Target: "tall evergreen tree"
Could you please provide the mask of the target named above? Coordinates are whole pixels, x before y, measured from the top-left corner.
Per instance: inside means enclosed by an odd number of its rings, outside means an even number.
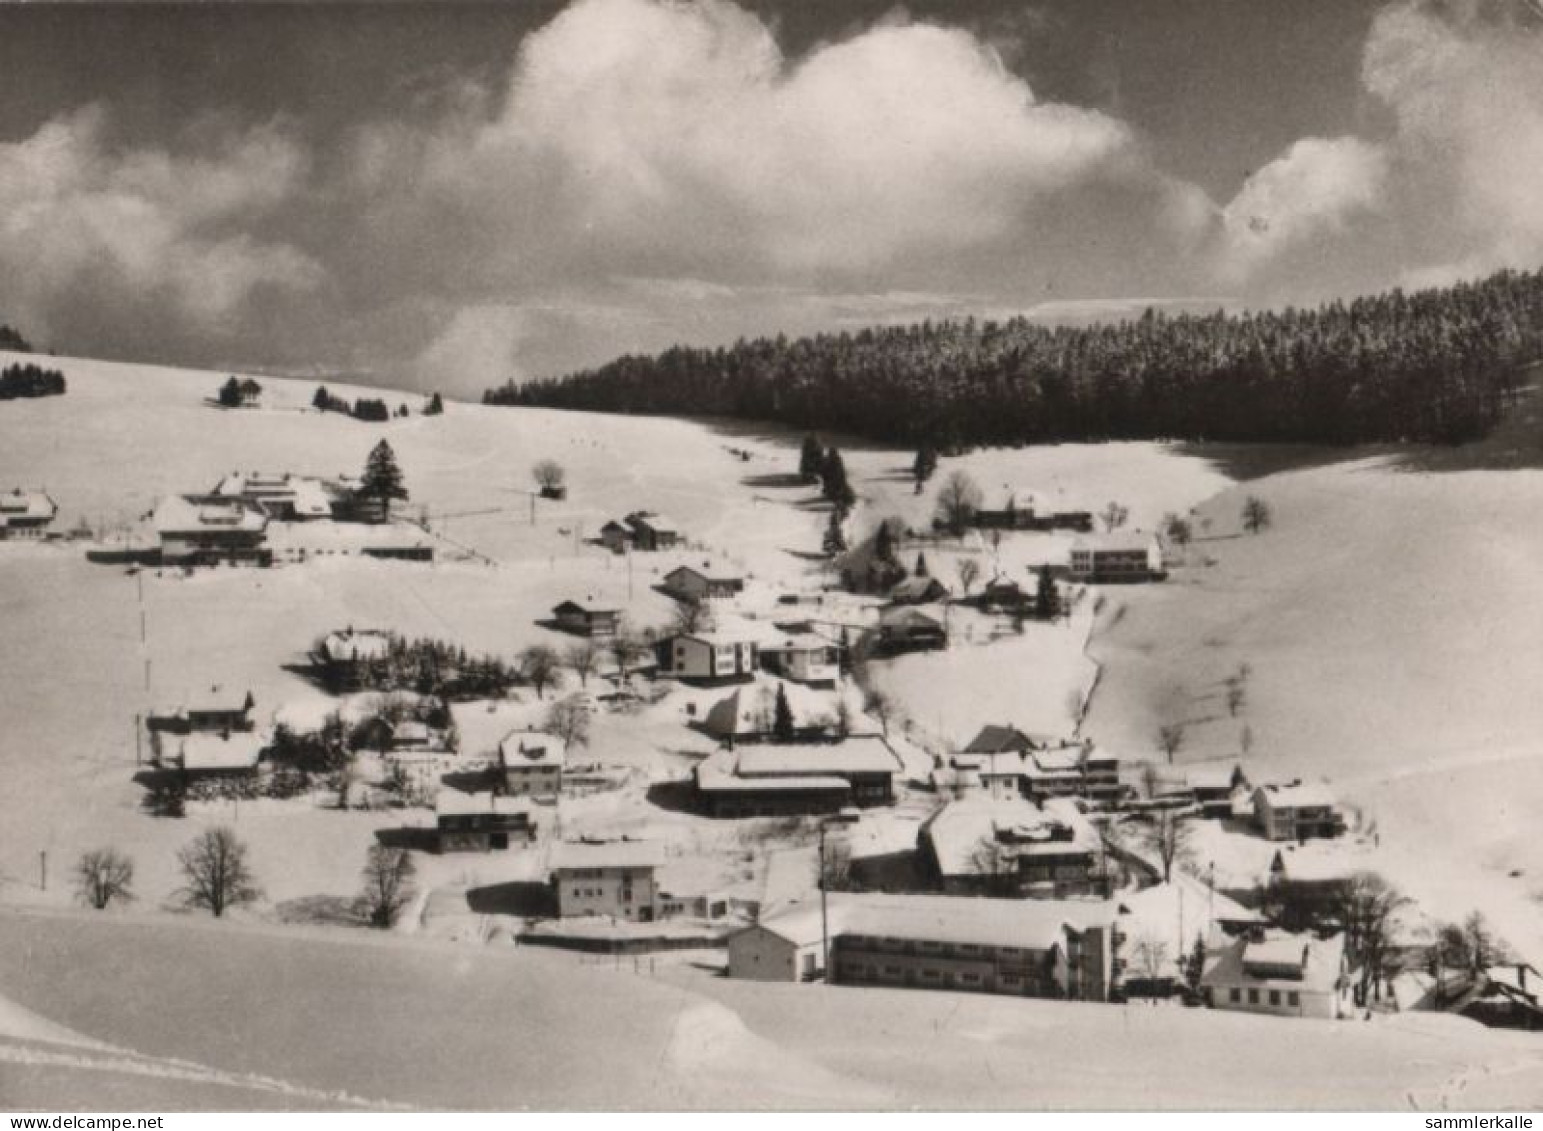
[[[825,453],[821,442],[816,434],[808,433],[803,438],[800,457],[799,475],[806,482],[813,482],[822,477]]]
[[[794,741],[796,736],[795,723],[784,685],[779,683],[774,707],[772,732],[774,740],[778,742],[787,743]]]
[[[401,471],[391,446],[382,438],[369,455],[362,478],[361,495],[379,502],[381,520],[389,519],[392,500],[405,500],[409,497]]]
[[[1037,587],[1035,605],[1035,617],[1042,621],[1048,621],[1055,618],[1057,610],[1057,600],[1055,583],[1048,565],[1041,565],[1037,572]]]
[[[919,551],[915,564],[913,575],[918,578],[927,578],[930,576],[925,558],[923,553]]]
[[[830,514],[823,540],[823,549],[827,556],[834,557],[846,551],[847,543],[839,514],[834,509]]]
[[[242,402],[242,397],[240,384],[235,376],[230,376],[220,389],[217,396],[218,402],[222,407],[229,408],[239,407]]]

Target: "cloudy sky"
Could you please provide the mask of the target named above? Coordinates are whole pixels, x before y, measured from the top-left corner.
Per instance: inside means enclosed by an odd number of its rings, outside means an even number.
[[[1543,18],[1536,0],[913,0],[530,0],[514,3],[0,7],[0,318],[60,352],[217,367],[350,375],[472,397],[493,382],[560,372],[630,351],[938,315],[1118,316],[1147,303],[1267,305],[1447,281],[1506,265],[1543,266]]]

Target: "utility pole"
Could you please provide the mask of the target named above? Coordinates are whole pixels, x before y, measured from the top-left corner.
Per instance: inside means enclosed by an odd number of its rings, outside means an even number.
[[[45,892],[47,891],[47,850],[40,850],[39,855],[40,881],[40,889]]]
[[[141,734],[141,716],[137,713],[134,717],[134,728],[136,752],[136,766],[142,765]]]
[[[828,984],[833,981],[830,965],[827,892],[826,861],[826,823],[822,820],[819,826],[819,881],[821,912],[822,955],[824,980]]]

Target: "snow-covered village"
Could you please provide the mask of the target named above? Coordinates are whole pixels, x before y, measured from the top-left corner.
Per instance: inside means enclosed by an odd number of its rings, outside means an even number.
[[[772,294],[744,336],[704,329],[725,297],[706,282],[669,291],[703,320],[557,354],[518,379],[481,329],[424,352],[413,378],[368,379],[369,366],[228,365],[245,347],[186,354],[89,334],[23,285],[1,282],[0,446],[0,722],[0,1108],[168,1110],[849,1109],[1518,1110],[1543,1104],[1543,695],[1537,563],[1543,560],[1543,414],[1537,410],[1543,274],[1487,266],[1408,294],[1376,274],[1319,304],[1208,301],[1208,313],[1102,311],[1049,325],[1006,304],[855,308],[826,325]],[[435,192],[460,193],[502,144],[532,154],[541,113],[606,114],[611,68],[709,69],[794,31],[728,3],[580,0],[524,32],[508,106],[518,140],[368,136],[380,160],[423,160]],[[919,14],[783,60],[773,86],[795,105],[814,68],[919,36],[958,97],[1010,65],[978,34]],[[170,150],[77,191],[132,201],[200,191],[213,224],[238,190]],[[1367,69],[1416,31],[1470,45],[1493,32],[1394,2],[1367,6]],[[33,141],[0,135],[0,213],[41,219],[27,173]],[[1259,210],[1330,191],[1319,176],[1261,188],[1262,169],[1239,190]],[[627,26],[669,57],[563,54]],[[231,159],[242,177],[291,159],[276,125]],[[421,224],[415,204],[370,180],[371,206],[388,226]],[[1253,228],[1247,268],[1288,236]],[[593,66],[585,109],[563,83]],[[236,319],[244,298],[201,297]],[[461,195],[470,224],[494,205]],[[440,169],[464,143],[470,172]]]

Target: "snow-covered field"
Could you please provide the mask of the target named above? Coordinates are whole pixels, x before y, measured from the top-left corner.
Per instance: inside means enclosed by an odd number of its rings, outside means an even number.
[[[188,1106],[296,1106],[371,1101],[460,1106],[940,1106],[1149,1105],[1157,1072],[1175,1105],[1429,1105],[1476,1064],[1508,1062],[1512,1046],[1471,1026],[1339,1026],[1310,1044],[1322,1072],[1277,1073],[1300,1028],[1247,1018],[730,983],[680,965],[654,982],[526,948],[512,955],[445,940],[485,938],[464,893],[483,885],[540,878],[540,850],[423,859],[421,883],[436,890],[417,939],[285,926],[304,908],[350,897],[367,847],[382,827],[430,822],[428,810],[337,813],[312,800],[194,806],[184,821],[147,817],[135,782],[135,717],[210,682],[253,690],[259,716],[316,717],[334,702],[293,670],[317,635],[348,624],[444,638],[511,658],[529,644],[568,642],[535,622],[569,596],[621,607],[637,626],[665,624],[673,605],[652,588],[673,565],[709,553],[753,577],[758,616],[770,617],[772,587],[815,593],[825,581],[815,555],[827,514],[808,487],[786,485],[799,437],[692,422],[449,404],[444,416],[369,424],[307,410],[314,383],[267,380],[264,409],[224,412],[205,403],[224,376],[62,358],[69,394],[0,408],[0,485],[44,486],[62,506],[60,525],[123,534],[166,492],[205,489],[232,469],[356,474],[379,437],[389,438],[441,555],[432,566],[332,555],[270,569],[131,574],[84,560],[84,544],[0,545],[0,673],[8,732],[0,746],[0,904],[51,905],[53,911],[0,915],[0,998],[94,1040],[219,1072],[176,1076]],[[1213,463],[1156,444],[998,450],[947,460],[926,495],[912,493],[908,453],[851,447],[844,456],[859,498],[854,538],[891,514],[925,528],[939,482],[962,466],[993,496],[1006,484],[1033,489],[1066,510],[1124,503],[1138,528],[1196,507],[1212,528],[1169,584],[1111,591],[1089,649],[1104,668],[1086,732],[1123,756],[1150,756],[1156,728],[1175,714],[1190,724],[1179,762],[1233,757],[1241,724],[1253,727],[1258,772],[1330,774],[1376,818],[1384,857],[1413,894],[1484,908],[1519,943],[1543,867],[1526,825],[1543,794],[1543,772],[1529,756],[1543,704],[1523,680],[1543,646],[1530,586],[1543,535],[1524,521],[1543,495],[1539,474],[1414,476],[1363,462],[1283,474],[1249,485],[1276,508],[1276,528],[1256,538],[1232,537],[1242,493]],[[927,746],[966,741],[982,721],[1066,733],[1096,672],[1085,649],[1093,608],[1085,602],[1068,624],[1011,630],[957,609],[951,650],[874,664],[876,674]],[[564,802],[562,832],[645,832],[672,845],[672,882],[757,894],[771,842],[655,803],[647,788],[679,776],[713,744],[688,726],[717,695],[682,689],[629,714],[602,714],[584,758],[616,768],[625,786]],[[231,823],[249,846],[265,899],[231,928],[173,915],[176,848],[210,823]],[[17,1082],[59,1107],[79,1069],[106,1097],[127,1096],[160,1068],[86,1068],[37,1053],[61,1035],[18,1024],[0,1032],[0,1103]],[[109,844],[134,856],[139,900],[130,916],[69,915],[68,868],[82,850]],[[642,507],[669,513],[694,543],[678,553],[617,558],[585,542],[608,519]],[[997,549],[975,541],[927,546],[932,573],[952,583],[959,554],[989,555],[1009,574],[1065,552],[1063,538],[1012,535]],[[491,715],[461,718],[467,762],[544,707],[527,688]],[[530,506],[530,464],[550,456],[568,469],[569,499]],[[1247,707],[1233,720],[1216,696],[1220,681],[1246,659],[1253,667]],[[914,799],[862,834],[885,842],[916,817]],[[269,1012],[232,1024],[234,1001],[274,1001]],[[909,764],[926,769],[920,747],[897,737]],[[317,1018],[348,1017],[347,1039]],[[113,967],[112,982],[77,974]]]
[[[1284,472],[1223,492],[1199,509],[1211,526],[1167,585],[1113,591],[1091,653],[1106,668],[1085,729],[1109,749],[1152,751],[1159,726],[1180,721],[1187,727],[1178,763],[1239,761],[1243,727],[1252,731],[1252,753],[1243,763],[1256,776],[1326,778],[1376,826],[1389,875],[1441,917],[1457,918],[1478,907],[1535,963],[1543,952],[1543,842],[1535,835],[1543,790],[1543,710],[1534,675],[1543,665],[1543,601],[1537,586],[1543,528],[1528,518],[1543,510],[1543,473],[1537,470],[1416,472],[1382,456]],[[1274,526],[1255,537],[1239,532],[1241,502],[1253,493],[1274,510]],[[1251,666],[1243,709],[1229,715],[1223,682],[1244,663]]]

